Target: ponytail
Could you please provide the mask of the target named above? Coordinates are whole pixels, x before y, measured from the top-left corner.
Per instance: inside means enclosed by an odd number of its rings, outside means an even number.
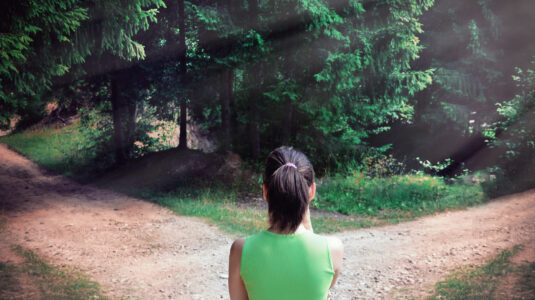
[[[264,183],[267,189],[269,219],[272,226],[284,231],[294,232],[302,221],[305,211],[308,206],[309,198],[309,189],[314,181],[314,173],[313,168],[307,157],[302,153],[290,147],[283,146],[278,148],[271,152],[266,161],[264,176]]]

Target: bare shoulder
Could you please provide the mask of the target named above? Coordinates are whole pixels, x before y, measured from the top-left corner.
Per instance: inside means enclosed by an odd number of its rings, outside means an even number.
[[[232,299],[240,299],[244,300],[248,298],[247,292],[243,281],[240,274],[241,266],[241,258],[243,246],[245,242],[245,238],[241,238],[234,241],[232,245],[230,250],[229,261],[229,271],[228,282],[230,297]]]
[[[333,266],[334,269],[337,273],[342,269],[344,252],[344,248],[342,243],[341,240],[335,237],[327,237]]]
[[[231,254],[234,253],[239,253],[241,254],[246,238],[239,238],[234,241],[231,247]]]
[[[328,237],[327,237],[330,250],[333,251],[339,252],[343,252],[344,246],[343,248],[343,244],[339,238],[330,236]]]
[[[234,241],[231,247],[229,257],[229,271],[235,270],[239,273],[240,266],[243,246],[245,242],[245,238],[241,238]]]

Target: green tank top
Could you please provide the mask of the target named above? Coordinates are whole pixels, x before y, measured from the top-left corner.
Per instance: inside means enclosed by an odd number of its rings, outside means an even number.
[[[246,238],[242,252],[240,273],[245,285],[250,300],[325,300],[334,274],[327,238],[320,236],[308,231],[296,234],[281,235],[266,231]]]

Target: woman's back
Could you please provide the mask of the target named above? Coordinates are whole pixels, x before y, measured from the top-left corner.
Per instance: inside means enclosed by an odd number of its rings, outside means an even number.
[[[340,240],[331,237],[327,238],[313,233],[310,218],[310,203],[314,197],[316,189],[312,164],[304,154],[290,147],[283,146],[272,151],[266,160],[262,186],[263,196],[268,204],[269,231],[265,231],[245,239],[236,239],[231,247],[229,258],[229,293],[232,300],[323,300],[327,298],[329,288],[334,284],[341,269],[343,256],[343,246]]]
[[[327,298],[327,293],[332,281],[334,274],[327,238],[315,234],[309,231],[293,234],[282,235],[264,231],[256,235],[247,238],[243,246],[241,261],[241,268],[240,273],[247,290],[250,300],[278,299],[282,300],[287,299],[297,300],[301,299],[312,300],[323,300]]]

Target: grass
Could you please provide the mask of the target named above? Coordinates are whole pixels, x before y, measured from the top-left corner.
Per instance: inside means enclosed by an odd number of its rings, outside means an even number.
[[[471,186],[464,184],[448,184],[440,177],[414,174],[408,175],[372,178],[368,178],[361,173],[357,173],[353,176],[346,177],[338,176],[326,179],[318,189],[318,198],[315,202],[315,207],[329,211],[334,211],[346,214],[354,214],[372,216],[377,216],[388,219],[403,218],[408,219],[443,211],[449,209],[459,209],[478,204],[484,201],[485,197],[480,185]]]
[[[459,209],[480,203],[485,199],[479,185],[446,184],[442,178],[419,175],[394,176],[381,178],[369,178],[357,172],[354,176],[335,176],[321,180],[313,207],[323,211],[341,213],[351,217],[340,217],[336,215],[312,218],[315,231],[325,233],[400,222],[410,220],[416,217],[450,209]],[[134,192],[129,189],[127,193],[147,199],[166,207],[179,214],[206,218],[227,232],[243,235],[254,233],[266,227],[266,212],[238,206],[239,191],[250,191],[260,194],[259,182],[248,182],[225,186],[217,183],[186,184],[180,185],[169,191],[142,191]],[[0,138],[0,142],[6,143],[12,148],[38,163],[53,171],[81,181],[96,175],[95,170],[103,170],[102,166],[96,166],[95,153],[89,145],[95,142],[90,138],[96,134],[82,129],[80,123],[58,129],[44,128],[19,133]]]
[[[250,234],[258,231],[266,227],[264,215],[262,212],[250,209],[241,209],[233,205],[232,199],[233,193],[225,193],[224,189],[217,189],[207,188],[201,192],[196,189],[182,189],[171,192],[163,193],[147,191],[130,193],[150,200],[160,205],[164,206],[181,215],[200,217],[207,219],[219,225],[221,229],[229,233],[242,234]]]
[[[19,279],[25,277],[26,286],[29,282],[36,287],[36,291],[39,295],[38,299],[63,299],[67,300],[72,299],[107,299],[101,292],[99,284],[93,281],[89,280],[87,276],[82,273],[71,268],[64,268],[60,269],[50,265],[33,252],[18,245],[13,245],[11,250],[24,259],[21,264],[12,264],[0,263],[0,299],[15,299],[22,292],[28,292],[28,285],[23,288]]]
[[[13,299],[12,295],[16,294],[20,290],[20,286],[16,276],[18,269],[13,265],[0,262],[0,300],[7,299]]]
[[[247,208],[242,208],[235,204],[232,199],[221,202],[221,198],[212,198],[211,192],[196,196],[185,196],[174,193],[156,193],[148,191],[142,192],[129,192],[130,195],[139,197],[150,200],[162,206],[166,207],[180,215],[200,217],[205,219],[219,226],[219,228],[228,233],[243,236],[251,235],[267,228],[267,212],[255,209]],[[414,219],[414,215],[395,212],[387,212],[374,217],[369,215],[359,216],[353,216],[353,218],[347,218],[336,216],[337,215],[313,217],[311,219],[315,232],[320,233],[329,233],[390,224],[395,224]]]
[[[517,266],[510,259],[521,250],[524,246],[518,245],[510,249],[503,251],[493,259],[486,264],[480,267],[464,267],[449,275],[447,279],[436,284],[433,295],[428,298],[429,300],[440,299],[503,299],[505,294],[510,299],[535,299],[535,264],[523,265]],[[518,280],[515,283],[511,290],[503,291],[498,290],[510,275],[517,275]],[[517,297],[520,295],[527,295],[527,297]]]
[[[78,139],[77,135],[73,134],[76,129],[75,124],[70,126],[58,129],[48,127],[26,131],[17,134],[0,137],[0,142],[8,144],[12,148],[36,162],[57,173],[63,174],[70,177],[74,176],[71,163],[75,158],[71,158],[76,152],[72,146]]]
[[[97,164],[105,161],[102,160],[96,164],[96,153],[87,150],[87,145],[91,145],[90,137],[81,127],[78,123],[59,128],[46,127],[24,131],[16,134],[0,137],[0,143],[5,143],[20,153],[41,165],[54,172],[79,180],[84,180],[92,176],[98,168],[104,167]]]
[[[12,245],[10,250],[23,259],[21,263],[0,262],[0,300],[7,299],[21,299],[26,298],[31,295],[31,299],[60,299],[64,300],[91,299],[109,299],[104,296],[98,283],[90,280],[86,275],[75,269],[70,267],[60,268],[50,265],[41,258],[34,252],[19,245]],[[6,217],[0,216],[0,234],[4,232],[7,221]],[[39,294],[38,298],[33,294]],[[20,279],[24,279],[22,283]]]
[[[535,263],[528,264],[519,266],[517,270],[519,278],[518,286],[520,294],[526,295],[526,299],[535,299]]]
[[[148,199],[181,215],[200,217],[218,225],[222,230],[228,233],[243,236],[254,234],[267,228],[267,212],[263,210],[239,207],[235,202],[238,197],[237,193],[231,189],[219,186],[214,187],[197,188],[180,188],[171,192],[137,191],[128,191],[130,195]],[[381,222],[371,218],[366,218],[355,220],[346,220],[333,217],[312,217],[312,220],[315,232],[322,233],[336,232],[345,230],[372,226]]]

